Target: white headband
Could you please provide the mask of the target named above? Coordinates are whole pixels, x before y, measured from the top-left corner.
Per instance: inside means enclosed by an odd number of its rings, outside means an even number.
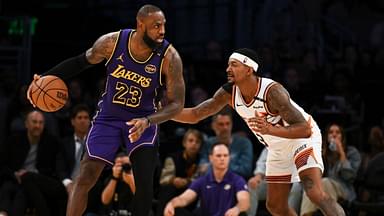
[[[254,68],[252,69],[256,72],[258,68],[258,64],[254,61],[248,57],[242,54],[235,52],[228,58],[231,58],[235,59],[248,66]]]

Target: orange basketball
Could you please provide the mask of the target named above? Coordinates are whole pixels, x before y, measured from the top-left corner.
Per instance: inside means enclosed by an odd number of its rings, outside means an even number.
[[[46,75],[48,76],[43,76],[39,79],[37,81],[33,81],[31,85],[30,96],[33,103],[41,110],[47,112],[54,112],[62,108],[66,103],[68,99],[68,90],[66,85],[64,81],[58,77],[51,75]]]

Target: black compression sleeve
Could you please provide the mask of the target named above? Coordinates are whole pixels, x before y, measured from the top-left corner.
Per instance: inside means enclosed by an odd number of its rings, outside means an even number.
[[[79,55],[65,60],[49,70],[43,74],[42,75],[42,76],[49,75],[54,75],[59,77],[63,79],[67,79],[72,77],[76,75],[86,69],[93,65],[91,64],[90,64],[86,58],[86,55],[87,54],[83,53]]]
[[[232,88],[234,84],[235,83],[226,83],[222,85],[222,88],[227,92],[230,94],[232,94]]]

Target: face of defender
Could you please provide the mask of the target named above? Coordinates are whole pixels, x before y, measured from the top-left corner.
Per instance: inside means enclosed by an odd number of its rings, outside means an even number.
[[[227,70],[226,68],[228,82],[235,83],[241,82],[242,81],[248,79],[248,76],[253,73],[253,70],[248,66],[242,63],[238,60],[230,58],[228,61],[228,65]]]

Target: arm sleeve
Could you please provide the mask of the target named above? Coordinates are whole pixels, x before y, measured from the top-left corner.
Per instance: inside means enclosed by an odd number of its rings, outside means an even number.
[[[199,196],[201,195],[202,191],[201,192],[203,182],[203,178],[205,178],[205,174],[204,176],[202,176],[198,178],[191,182],[190,187],[189,185],[189,189],[191,189],[193,191]]]
[[[85,52],[77,56],[73,57],[72,57],[63,61],[46,72],[41,75],[43,76],[48,75],[52,75],[57,76],[65,80],[70,78],[78,74],[93,65],[91,64],[90,64],[86,58],[86,56]]]
[[[226,84],[222,85],[222,88],[227,92],[230,94],[232,94],[232,88],[234,84],[232,83],[224,83]]]

